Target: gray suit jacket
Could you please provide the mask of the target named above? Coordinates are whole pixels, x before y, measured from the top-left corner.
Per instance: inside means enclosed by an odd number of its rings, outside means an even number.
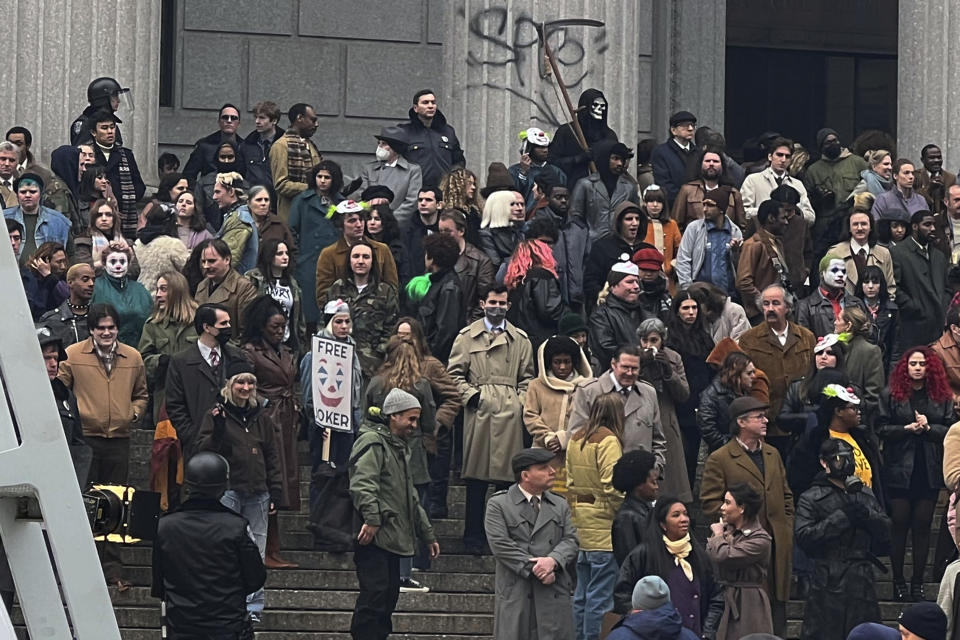
[[[360,192],[372,185],[382,185],[388,187],[394,194],[394,198],[390,205],[401,229],[407,230],[413,215],[417,214],[417,196],[422,184],[422,175],[420,166],[410,162],[402,157],[398,157],[396,164],[390,168],[377,159],[363,164],[360,174],[361,181]]]
[[[661,423],[661,417],[656,390],[650,384],[639,380],[634,386],[634,392],[629,395],[624,406],[625,416],[623,447],[624,452],[642,448],[655,454],[658,468],[662,473],[666,460],[666,439]],[[580,429],[586,427],[592,404],[601,394],[615,391],[615,386],[609,370],[598,377],[579,383],[574,394],[574,405],[568,425],[570,438]]]

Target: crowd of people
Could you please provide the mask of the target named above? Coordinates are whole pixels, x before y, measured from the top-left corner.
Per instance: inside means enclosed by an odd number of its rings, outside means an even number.
[[[601,638],[655,637],[737,639],[752,633],[785,634],[787,600],[805,599],[802,638],[847,638],[881,621],[874,576],[888,555],[896,602],[916,602],[899,622],[909,637],[937,640],[955,626],[953,501],[935,542],[930,534],[938,497],[960,483],[960,325],[960,188],[936,145],[898,152],[890,135],[867,130],[846,148],[832,128],[821,129],[811,149],[772,131],[751,140],[737,162],[721,136],[684,110],[671,115],[668,140],[628,146],[607,123],[609,105],[599,89],[582,92],[575,119],[551,134],[533,126],[521,132],[518,155],[489,165],[482,184],[429,88],[415,93],[407,120],[376,133],[374,155],[354,177],[322,154],[313,106],[296,103],[284,115],[272,101],[253,107],[254,131],[241,136],[242,110],[227,103],[218,112],[215,131],[197,141],[182,171],[176,155],[159,156],[159,189],[150,196],[119,130],[120,84],[101,77],[88,88],[89,105],[45,165],[30,152],[31,132],[14,126],[0,145],[0,190],[8,232],[57,398],[65,399],[72,449],[90,451],[86,482],[124,484],[129,474],[131,429],[156,429],[151,480],[166,509],[155,552],[154,594],[173,605],[169,638],[210,629],[233,634],[259,621],[264,607],[262,571],[249,566],[259,555],[268,569],[295,567],[281,555],[279,512],[301,510],[298,442],[310,450],[309,526],[319,550],[353,551],[360,585],[351,631],[356,639],[387,638],[399,591],[429,591],[427,569],[440,550],[431,522],[448,516],[448,483],[454,474],[466,485],[463,549],[496,558],[495,637]],[[170,546],[190,533],[191,516],[223,525],[217,544],[236,545],[243,569],[226,594],[223,573],[212,577],[207,597]],[[354,357],[322,383],[351,389],[347,429],[317,422],[313,337],[349,346]],[[120,591],[130,586],[115,548],[101,544],[104,577]],[[926,599],[925,584],[942,576],[943,613]],[[236,513],[245,518],[257,552],[238,540]],[[185,491],[176,482],[184,463],[188,471]],[[221,598],[205,610],[195,598]]]

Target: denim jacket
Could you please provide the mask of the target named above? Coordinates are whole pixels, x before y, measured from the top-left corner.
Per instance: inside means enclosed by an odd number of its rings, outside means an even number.
[[[67,247],[72,224],[68,218],[58,211],[40,206],[39,215],[35,231],[35,247],[47,242],[57,242]],[[20,206],[3,209],[4,218],[15,220],[25,228],[24,215]]]

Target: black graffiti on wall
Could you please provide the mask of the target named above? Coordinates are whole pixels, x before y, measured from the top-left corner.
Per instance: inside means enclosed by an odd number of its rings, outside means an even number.
[[[558,126],[567,120],[567,115],[556,114],[552,105],[556,103],[552,79],[545,79],[546,65],[537,32],[538,23],[525,13],[514,13],[512,20],[506,7],[491,7],[477,10],[468,21],[470,36],[467,57],[467,65],[508,68],[514,76],[513,86],[505,86],[489,81],[468,86],[482,86],[487,88],[508,91],[513,95],[534,105],[538,111],[540,120]],[[544,25],[544,34],[550,44],[565,84],[572,90],[579,88],[594,70],[592,66],[581,68],[588,46],[600,55],[609,48],[605,27],[590,28],[583,26],[571,26],[547,21]],[[531,58],[536,61],[536,76],[532,73]]]

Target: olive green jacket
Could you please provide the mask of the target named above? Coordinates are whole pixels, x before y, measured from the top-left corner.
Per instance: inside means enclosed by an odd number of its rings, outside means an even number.
[[[429,543],[436,541],[432,525],[420,503],[412,479],[409,460],[409,450],[406,441],[392,434],[387,425],[372,417],[364,421],[351,452],[349,471],[349,484],[352,501],[364,524],[380,527],[372,543],[384,550],[402,556],[414,556],[416,548],[416,538]]]

